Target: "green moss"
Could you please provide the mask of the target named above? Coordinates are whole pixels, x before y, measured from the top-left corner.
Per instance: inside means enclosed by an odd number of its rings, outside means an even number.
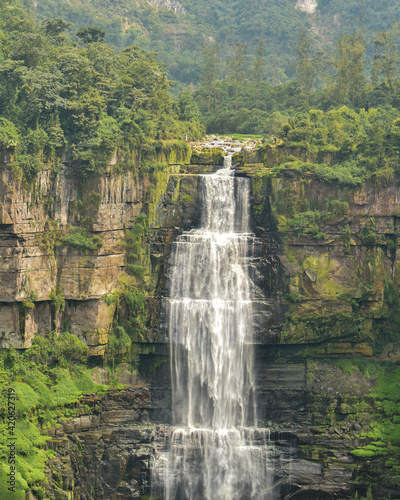
[[[370,394],[375,398],[375,408],[373,416],[373,421],[370,425],[370,431],[363,435],[364,439],[368,442],[351,453],[356,456],[362,458],[391,455],[392,464],[400,467],[400,367],[396,366],[385,367],[382,363],[370,362],[369,370],[376,380],[375,386]]]
[[[191,160],[191,164],[196,165],[196,164],[203,165],[222,165],[223,163],[224,153],[222,148],[205,148],[199,152],[195,151],[192,152]]]
[[[277,209],[279,214],[283,214],[290,218],[294,217],[296,208],[297,200],[296,194],[294,186],[291,183],[282,189],[277,192]]]
[[[282,337],[282,343],[295,343],[320,342],[325,340],[342,339],[350,339],[353,341],[359,341],[371,338],[371,323],[361,317],[350,314],[345,314],[338,313],[326,316],[321,315],[314,317],[302,319],[297,318],[287,322],[285,327],[285,331]]]
[[[194,201],[194,200],[193,196],[185,195],[183,197],[182,195],[181,201],[184,203],[193,203]]]

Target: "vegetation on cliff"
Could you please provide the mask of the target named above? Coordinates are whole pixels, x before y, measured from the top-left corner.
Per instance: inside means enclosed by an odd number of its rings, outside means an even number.
[[[26,498],[26,491],[31,490],[36,498],[45,498],[45,463],[54,453],[44,445],[51,438],[45,435],[59,426],[58,420],[79,415],[80,411],[78,401],[81,394],[91,391],[104,391],[106,387],[93,383],[86,362],[89,348],[75,336],[65,332],[59,335],[53,333],[47,338],[36,336],[31,348],[21,354],[12,349],[0,351],[0,377],[2,388],[0,392],[0,408],[1,426],[0,445],[0,497],[11,498],[8,482],[10,469],[10,430],[7,426],[9,421],[9,412],[7,400],[8,389],[14,390],[16,395],[15,408],[15,434],[11,434],[16,442],[15,458],[16,476],[16,485],[13,498],[22,500]]]
[[[176,100],[169,92],[170,84],[164,71],[156,60],[155,55],[133,46],[125,48],[121,53],[104,41],[104,32],[93,26],[80,31],[78,44],[72,42],[65,32],[70,23],[57,19],[47,19],[39,25],[18,6],[18,2],[1,2],[0,7],[0,107],[1,111],[0,132],[0,148],[11,153],[11,165],[16,175],[23,174],[28,181],[33,179],[41,167],[42,162],[52,162],[57,169],[62,158],[67,158],[73,175],[86,176],[102,172],[115,154],[128,168],[137,168],[149,158],[156,159],[159,142],[173,139],[198,138],[203,132],[191,94],[184,93]]]

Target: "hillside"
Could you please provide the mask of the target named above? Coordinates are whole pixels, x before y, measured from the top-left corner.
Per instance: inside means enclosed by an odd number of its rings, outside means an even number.
[[[282,0],[232,1],[154,0],[147,2],[137,0],[97,1],[72,0],[61,2],[50,0],[33,1],[38,18],[60,17],[73,23],[72,32],[76,31],[83,26],[97,25],[107,31],[107,40],[121,49],[133,44],[158,53],[160,61],[165,62],[170,78],[178,82],[178,89],[183,84],[198,84],[201,76],[202,58],[201,54],[203,43],[213,39],[221,48],[221,61],[229,59],[232,43],[246,44],[246,65],[249,72],[255,56],[255,49],[262,36],[266,46],[266,64],[265,79],[274,84],[285,80],[292,75],[292,61],[298,33],[303,29],[309,29],[313,35],[315,46],[329,52],[335,42],[342,34],[350,32],[361,27],[361,0],[327,0],[311,1]],[[384,0],[380,2],[365,0],[362,8],[369,55],[373,53],[373,32],[387,29],[400,16],[400,5],[394,0]],[[221,75],[227,70],[222,63],[220,69]],[[315,11],[311,15],[309,7],[317,5]]]

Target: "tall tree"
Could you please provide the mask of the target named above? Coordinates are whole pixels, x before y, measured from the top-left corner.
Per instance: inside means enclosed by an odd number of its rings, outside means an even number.
[[[60,18],[47,18],[42,21],[42,25],[47,36],[54,38],[58,37],[68,29],[72,27],[72,23],[65,21]]]
[[[218,54],[219,46],[214,42],[210,41],[209,43],[203,45],[202,51],[204,63],[203,70],[202,74],[203,84],[207,90],[208,96],[208,113],[211,109],[211,94],[214,93],[214,103],[215,105],[216,82],[218,71],[219,59]]]
[[[78,30],[76,34],[78,38],[86,44],[98,42],[102,42],[104,40],[106,33],[104,30],[96,26],[87,26],[89,27],[84,27]]]
[[[295,51],[296,57],[294,65],[294,70],[297,77],[302,91],[306,98],[306,105],[309,106],[310,94],[312,88],[318,76],[324,67],[326,62],[324,53],[322,51],[314,52],[312,49],[312,41],[307,32],[302,30],[299,34]]]
[[[263,37],[261,37],[255,51],[255,56],[253,67],[253,77],[256,84],[257,100],[259,100],[260,90],[260,84],[263,79],[265,75],[266,67],[264,55],[265,55],[266,46]]]
[[[365,79],[364,74],[364,59],[366,47],[362,34],[352,34],[348,35],[343,35],[341,39],[337,41],[337,53],[334,64],[337,72],[335,76],[335,91],[336,97],[339,103],[343,103],[348,98],[353,104],[355,99],[356,94],[363,84]]]
[[[239,88],[245,78],[244,63],[244,52],[247,48],[246,45],[238,43],[233,44],[235,45],[231,45],[232,49],[232,56],[230,61],[229,72],[230,77],[234,85],[235,89],[235,111],[238,112],[238,98]]]
[[[375,51],[374,60],[372,68],[372,78],[375,83],[380,83],[379,80],[381,77],[383,83],[387,83],[391,91],[393,91],[393,81],[399,74],[399,68],[400,58],[396,42],[400,34],[400,23],[395,23],[391,31],[380,31],[379,33],[375,33]]]

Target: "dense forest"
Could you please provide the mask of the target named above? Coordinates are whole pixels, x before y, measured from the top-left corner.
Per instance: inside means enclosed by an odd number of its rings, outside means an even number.
[[[146,156],[161,147],[160,141],[176,138],[198,139],[205,131],[219,133],[262,134],[268,142],[278,138],[307,152],[317,149],[339,153],[334,157],[349,168],[355,160],[366,175],[380,169],[395,168],[397,151],[400,98],[399,54],[397,48],[400,26],[390,21],[399,9],[393,4],[373,8],[373,2],[353,3],[321,2],[314,18],[295,9],[290,2],[283,2],[280,11],[268,5],[252,3],[250,9],[255,9],[254,16],[245,15],[239,1],[227,8],[223,3],[214,6],[182,4],[183,11],[125,2],[115,4],[90,2],[85,6],[72,2],[59,5],[61,14],[75,23],[59,18],[40,18],[56,11],[56,5],[50,1],[40,3],[35,21],[33,6],[24,10],[19,2],[3,2],[1,9],[1,63],[0,72],[1,146],[15,152],[14,170],[32,179],[40,167],[40,161],[59,161],[62,153],[67,154],[71,167],[82,175],[100,172],[117,149],[124,157],[127,165],[135,160],[146,164]],[[163,30],[179,16],[193,27],[196,47],[200,52],[189,57],[196,66],[195,85],[187,86],[174,98],[167,74],[159,61],[165,53],[173,54],[177,47],[164,46],[158,54],[144,50],[145,38],[114,38],[116,31],[127,34],[120,25],[123,11],[142,21],[153,19],[146,29],[148,46],[160,49],[155,40],[166,44]],[[324,22],[336,10],[340,11],[341,25],[322,41],[318,30],[307,30],[311,23]],[[275,60],[271,51],[288,56],[287,64]],[[246,20],[255,18],[261,26],[250,30]],[[100,26],[81,26],[83,22],[97,22]],[[114,28],[105,25],[105,18],[112,20]],[[123,47],[131,41],[143,46]],[[349,31],[350,20],[356,21],[353,31]],[[177,62],[185,52],[181,46]],[[225,35],[220,25],[230,28]],[[274,79],[268,77],[270,64]],[[219,15],[208,17],[215,10]]]
[[[278,2],[271,0],[215,2],[186,0],[169,2],[170,9],[162,7],[168,3],[158,0],[144,2],[139,0],[99,1],[71,0],[67,2],[57,2],[53,0],[38,1],[35,10],[39,18],[60,17],[73,23],[72,33],[84,26],[97,25],[107,32],[106,40],[121,49],[133,44],[158,53],[171,78],[178,83],[178,88],[191,83],[196,86],[201,80],[202,62],[202,47],[204,42],[213,41],[220,47],[221,62],[230,59],[232,43],[245,44],[245,65],[249,72],[257,57],[256,50],[261,37],[265,43],[265,72],[262,76],[271,84],[282,83],[293,76],[292,60],[299,32],[305,29],[312,31],[314,47],[331,52],[337,39],[343,34],[348,34],[365,23],[368,56],[373,58],[373,32],[387,29],[400,14],[400,8],[396,0],[386,0],[379,2],[372,0],[319,0],[317,12],[311,16],[296,7],[296,0],[282,0]],[[226,74],[226,68],[221,63],[220,75]],[[26,4],[32,7],[30,0],[26,0]]]
[[[52,162],[56,165],[66,152],[70,163],[81,176],[101,172],[117,149],[124,154],[126,164],[132,164],[134,153],[138,165],[146,162],[146,153],[162,146],[160,141],[188,136],[193,139],[202,136],[203,130],[190,95],[184,92],[176,100],[169,92],[169,80],[153,54],[136,47],[128,47],[121,52],[104,42],[105,32],[97,27],[82,28],[77,35],[79,43],[75,43],[64,33],[69,23],[60,19],[48,19],[38,23],[15,3],[2,2],[0,14],[0,107],[1,111],[0,148],[13,152],[13,169],[17,176],[23,174],[30,181],[39,170],[41,162]]]

